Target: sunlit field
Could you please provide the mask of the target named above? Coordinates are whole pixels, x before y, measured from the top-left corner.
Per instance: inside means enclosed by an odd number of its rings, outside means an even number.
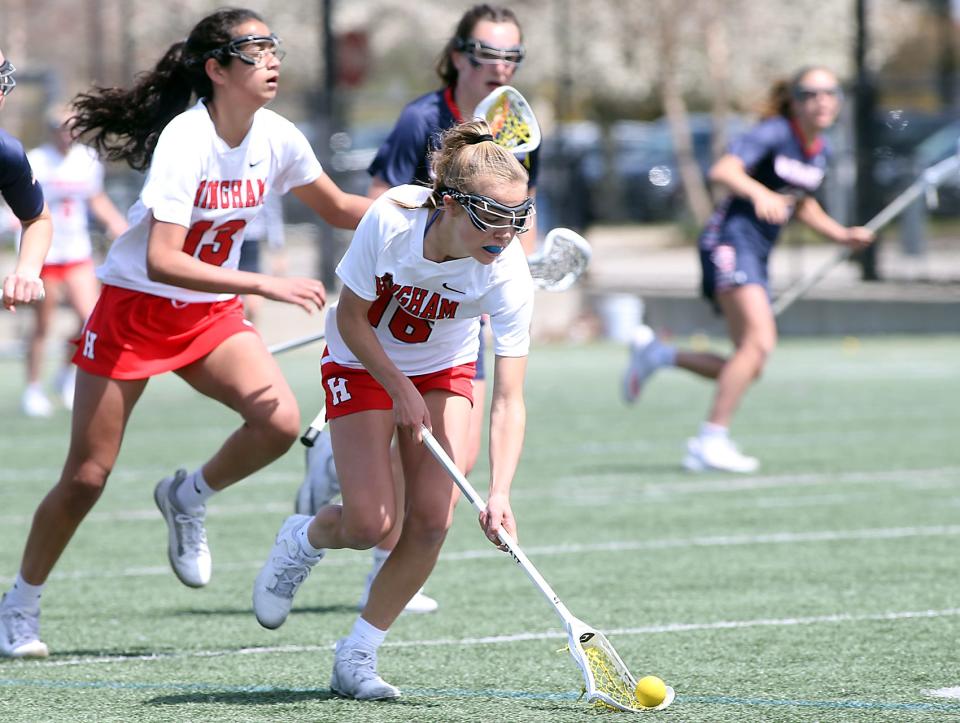
[[[960,337],[786,340],[772,359],[765,377],[748,396],[733,432],[744,451],[762,459],[761,472],[750,476],[686,473],[679,467],[686,438],[695,433],[710,399],[711,386],[677,370],[654,376],[636,408],[622,405],[618,385],[625,352],[614,344],[535,348],[527,382],[528,424],[525,451],[513,494],[522,546],[573,613],[606,633],[635,675],[657,674],[678,691],[675,704],[655,719],[683,721],[927,721],[960,719],[960,700],[934,694],[960,685],[956,644],[960,622],[957,552],[960,533]],[[380,672],[404,692],[399,703],[361,703],[337,699],[328,690],[333,644],[351,626],[370,555],[364,552],[331,552],[303,585],[287,623],[276,632],[259,628],[251,610],[251,584],[303,476],[303,450],[299,445],[269,468],[214,498],[207,521],[215,572],[208,588],[182,587],[167,567],[165,526],[152,501],[153,484],[178,466],[198,466],[236,423],[235,417],[170,375],[152,381],[133,417],[120,460],[106,492],[63,557],[45,591],[41,632],[53,655],[45,661],[0,661],[0,719],[7,721],[579,721],[607,715],[578,700],[581,682],[555,613],[518,567],[481,537],[473,512],[464,502],[427,590],[442,604],[437,614],[400,617],[380,653]],[[20,362],[0,360],[0,583],[5,588],[14,576],[34,508],[58,474],[68,441],[68,415],[38,421],[19,416]],[[309,421],[319,404],[316,346],[280,357]],[[471,479],[485,493],[487,464],[482,463]]]

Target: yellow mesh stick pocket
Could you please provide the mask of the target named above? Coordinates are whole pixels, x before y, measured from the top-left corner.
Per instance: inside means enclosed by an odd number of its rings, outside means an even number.
[[[509,98],[504,96],[487,112],[487,120],[496,143],[506,148],[511,148],[530,141],[532,135],[529,123],[522,120],[519,114],[511,112]]]
[[[603,692],[622,705],[629,708],[637,708],[637,703],[634,690],[630,689],[620,676],[616,665],[601,648],[591,646],[584,649],[594,680],[597,691]],[[594,704],[607,709],[611,706],[598,699]]]

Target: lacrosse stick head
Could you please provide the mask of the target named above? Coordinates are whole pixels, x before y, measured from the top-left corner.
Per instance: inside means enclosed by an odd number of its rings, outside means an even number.
[[[539,147],[541,140],[540,128],[529,104],[519,91],[511,86],[500,86],[487,95],[477,106],[474,112],[475,117],[486,121],[497,144],[517,154],[527,153]]]
[[[656,707],[644,707],[639,704],[635,694],[636,680],[605,636],[578,619],[573,619],[568,622],[568,644],[571,655],[577,663],[584,677],[587,701],[603,708],[632,712],[646,712],[666,709],[673,701],[676,693],[667,685],[665,699]]]
[[[582,236],[567,228],[555,228],[548,233],[540,249],[528,258],[530,272],[537,287],[549,291],[562,291],[570,287],[582,274],[588,266],[592,253],[590,245]]]

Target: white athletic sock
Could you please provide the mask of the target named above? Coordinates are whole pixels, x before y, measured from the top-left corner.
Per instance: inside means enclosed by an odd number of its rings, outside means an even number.
[[[700,430],[700,437],[703,439],[720,438],[724,439],[728,438],[728,429],[726,427],[708,422],[702,422]]]
[[[358,617],[353,626],[353,627],[346,640],[346,646],[349,648],[359,648],[371,652],[376,652],[385,639],[387,631],[378,629],[361,617]]]
[[[18,573],[12,586],[5,596],[4,603],[8,606],[33,612],[39,611],[41,594],[45,585],[32,585],[24,581],[21,575]]]
[[[184,481],[174,489],[174,501],[179,508],[185,511],[196,511],[203,507],[208,499],[218,491],[210,488],[203,476],[202,467],[187,475]]]
[[[326,549],[314,547],[311,543],[308,536],[308,529],[310,525],[310,521],[306,521],[295,533],[295,537],[299,544],[301,550],[307,557],[322,557]]]

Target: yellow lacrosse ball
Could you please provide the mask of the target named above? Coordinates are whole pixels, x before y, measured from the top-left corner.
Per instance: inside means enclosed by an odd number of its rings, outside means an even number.
[[[667,695],[666,685],[660,678],[651,675],[643,677],[636,683],[635,694],[636,699],[641,706],[649,708],[655,707],[661,704]]]

